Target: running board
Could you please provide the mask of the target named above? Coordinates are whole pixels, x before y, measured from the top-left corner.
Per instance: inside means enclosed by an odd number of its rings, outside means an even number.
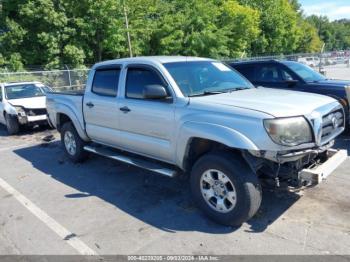
[[[126,155],[124,155],[111,149],[104,147],[84,146],[84,150],[102,156],[119,161],[123,162],[130,165],[142,168],[155,173],[170,177],[175,177],[177,173],[176,171],[166,167],[163,165],[152,162],[148,162],[148,161],[137,157]]]

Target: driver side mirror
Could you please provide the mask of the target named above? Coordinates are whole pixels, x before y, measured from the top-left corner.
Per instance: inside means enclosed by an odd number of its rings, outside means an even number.
[[[288,87],[293,87],[298,84],[299,81],[298,80],[294,80],[290,79],[292,80],[286,80],[285,83],[287,83]]]
[[[153,99],[157,100],[166,99],[168,96],[167,92],[165,87],[161,85],[148,85],[144,87],[143,92],[143,98],[146,99]]]

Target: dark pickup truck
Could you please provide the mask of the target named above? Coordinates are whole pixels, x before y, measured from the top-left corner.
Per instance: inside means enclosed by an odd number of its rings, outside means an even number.
[[[255,61],[233,62],[227,63],[242,74],[256,86],[260,86],[274,88],[307,92],[321,94],[333,97],[339,101],[343,106],[347,115],[347,122],[349,126],[350,81],[328,79],[323,75],[317,72],[311,68],[303,64],[293,61],[286,61],[271,60],[267,61]]]

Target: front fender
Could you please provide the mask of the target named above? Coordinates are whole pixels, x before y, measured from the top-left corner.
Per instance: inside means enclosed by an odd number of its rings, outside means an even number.
[[[4,112],[6,112],[6,114],[10,115],[17,116],[17,112],[14,106],[13,107],[10,103],[6,102],[8,103],[4,103]]]
[[[226,145],[227,147],[239,149],[250,150],[258,150],[258,147],[247,137],[241,133],[234,129],[219,125],[215,124],[198,122],[194,122],[185,122],[180,129],[179,135],[177,140],[178,142],[176,150],[176,162],[180,167],[184,167],[184,157],[186,154],[188,145],[192,138],[200,138],[210,140]]]
[[[68,106],[64,104],[56,104],[55,106],[55,110],[56,114],[54,122],[56,122],[56,128],[60,126],[62,124],[60,123],[59,122],[59,117],[58,119],[59,114],[64,114],[69,117],[73,124],[80,137],[85,141],[89,141],[90,140],[85,131],[83,123],[82,124],[80,120],[79,122],[79,118],[73,110]]]

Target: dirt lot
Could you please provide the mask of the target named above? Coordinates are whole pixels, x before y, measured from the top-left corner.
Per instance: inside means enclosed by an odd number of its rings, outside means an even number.
[[[58,139],[47,143],[41,139],[50,135],[59,138],[55,131],[41,130],[12,137],[7,137],[4,127],[0,127],[0,254],[174,254],[350,254],[350,159],[345,162],[326,182],[317,187],[297,193],[264,190],[264,201],[260,211],[253,219],[239,228],[225,227],[213,223],[203,216],[191,203],[187,184],[183,180],[160,177],[120,163],[94,156],[84,163],[75,165],[66,160]],[[350,138],[343,137],[337,143],[338,148],[347,148],[350,152]]]

